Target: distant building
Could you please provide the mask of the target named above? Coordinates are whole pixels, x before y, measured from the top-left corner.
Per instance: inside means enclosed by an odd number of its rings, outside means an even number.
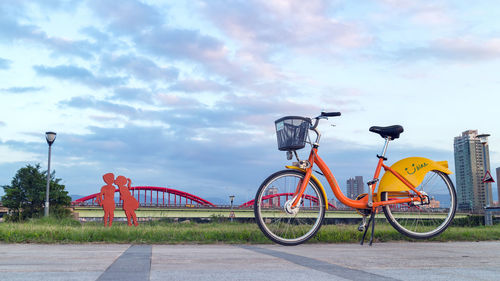
[[[280,198],[277,196],[275,197],[273,197],[267,200],[267,203],[263,203],[264,206],[267,207],[279,207],[280,205],[279,200],[280,202]],[[278,194],[278,188],[277,188],[273,186],[266,191],[264,195],[266,195],[265,196]]]
[[[361,176],[357,176],[354,178],[349,178],[347,181],[347,197],[351,198],[352,199],[356,199],[358,195],[364,193],[364,188],[363,177]]]
[[[440,201],[437,200],[433,197],[431,197],[429,203],[429,205],[423,206],[429,208],[436,209],[440,208]]]
[[[488,204],[492,205],[491,183],[483,183],[483,179],[487,170],[489,172],[489,150],[487,142],[487,135],[478,135],[478,130],[469,130],[462,133],[462,135],[454,138],[454,152],[456,175],[456,185],[458,204],[458,208],[463,211],[482,212],[487,204],[486,198],[490,199]]]

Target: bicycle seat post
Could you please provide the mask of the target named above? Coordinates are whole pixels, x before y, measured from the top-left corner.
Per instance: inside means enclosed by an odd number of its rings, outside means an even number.
[[[382,159],[387,160],[387,158],[385,158],[385,154],[386,154],[389,142],[391,139],[390,137],[386,137],[385,139],[385,143],[383,148],[381,156],[377,155],[380,158],[384,158]]]
[[[377,177],[367,183],[369,189],[368,192],[368,201],[367,203],[368,207],[372,207],[373,205],[373,191],[374,191],[372,187],[375,184],[379,181],[378,177]],[[387,160],[387,158],[385,157],[387,150],[389,142],[389,141],[393,139],[389,136],[386,136],[385,138],[384,136],[385,142],[381,155],[376,154],[379,159]]]

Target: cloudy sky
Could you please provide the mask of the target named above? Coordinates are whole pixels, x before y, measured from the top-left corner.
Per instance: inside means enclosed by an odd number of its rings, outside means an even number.
[[[57,131],[57,139],[53,146],[53,167],[71,194],[87,195],[98,191],[103,184],[101,174],[112,172],[132,178],[134,185],[166,186],[189,192],[210,200],[235,194],[237,203],[251,200],[263,178],[287,164],[284,153],[277,150],[273,121],[285,115],[316,116],[321,110],[342,112],[342,116],[323,123],[320,127],[324,135],[320,151],[343,187],[348,177],[362,175],[367,181],[371,176],[383,142],[379,136],[368,132],[369,126],[402,124],[406,131],[389,148],[389,164],[409,155],[449,161],[453,171],[453,138],[469,128],[490,134],[490,155],[492,168],[500,167],[500,128],[498,124],[500,79],[498,73],[500,62],[500,7],[488,1],[426,1],[309,1],[291,0],[235,1],[213,0],[178,1],[100,0],[89,1],[59,0],[32,1],[7,0],[0,2],[0,184],[9,184],[16,171],[27,164],[39,164],[47,168],[47,145],[43,136],[46,131]]]

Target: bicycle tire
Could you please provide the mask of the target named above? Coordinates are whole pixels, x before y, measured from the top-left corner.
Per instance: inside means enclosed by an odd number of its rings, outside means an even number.
[[[427,239],[440,234],[449,226],[453,219],[456,211],[457,204],[456,193],[452,183],[447,174],[436,170],[428,172],[421,184],[415,189],[425,192],[428,196],[431,203],[427,205],[413,205],[408,203],[385,205],[383,209],[385,215],[390,224],[399,232],[411,238],[418,239]],[[382,192],[381,197],[382,201],[386,201],[391,199],[388,192]]]
[[[314,181],[310,180],[305,190],[301,204],[296,214],[287,213],[285,210],[286,199],[291,200],[293,194],[297,186],[298,182],[304,178],[305,173],[301,171],[289,170],[283,170],[270,175],[261,185],[256,194],[254,202],[254,211],[256,221],[261,231],[271,240],[276,243],[287,246],[297,245],[305,242],[314,236],[321,227],[325,214],[325,202],[324,197],[320,189]],[[280,198],[285,196],[289,196],[282,199]]]

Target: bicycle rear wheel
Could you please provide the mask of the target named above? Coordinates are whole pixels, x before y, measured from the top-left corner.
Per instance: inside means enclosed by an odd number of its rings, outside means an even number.
[[[444,231],[449,225],[454,217],[457,205],[456,194],[455,190],[451,181],[447,175],[440,171],[434,170],[427,173],[424,179],[420,185],[415,188],[427,195],[429,200],[429,204],[415,205],[411,203],[407,203],[387,205],[383,207],[384,214],[391,225],[401,233],[409,237],[417,239],[424,239],[433,237]],[[384,192],[380,195],[383,201],[405,198],[404,196],[392,194],[389,192]]]
[[[300,203],[296,209],[285,208],[292,201],[292,197],[298,185],[304,177],[304,172],[291,170],[284,170],[275,173],[267,178],[261,185],[256,195],[254,203],[254,211],[257,224],[263,233],[271,240],[279,244],[288,246],[302,244],[315,235],[320,228],[325,215],[325,202],[324,197],[318,186],[311,179],[307,186]]]

